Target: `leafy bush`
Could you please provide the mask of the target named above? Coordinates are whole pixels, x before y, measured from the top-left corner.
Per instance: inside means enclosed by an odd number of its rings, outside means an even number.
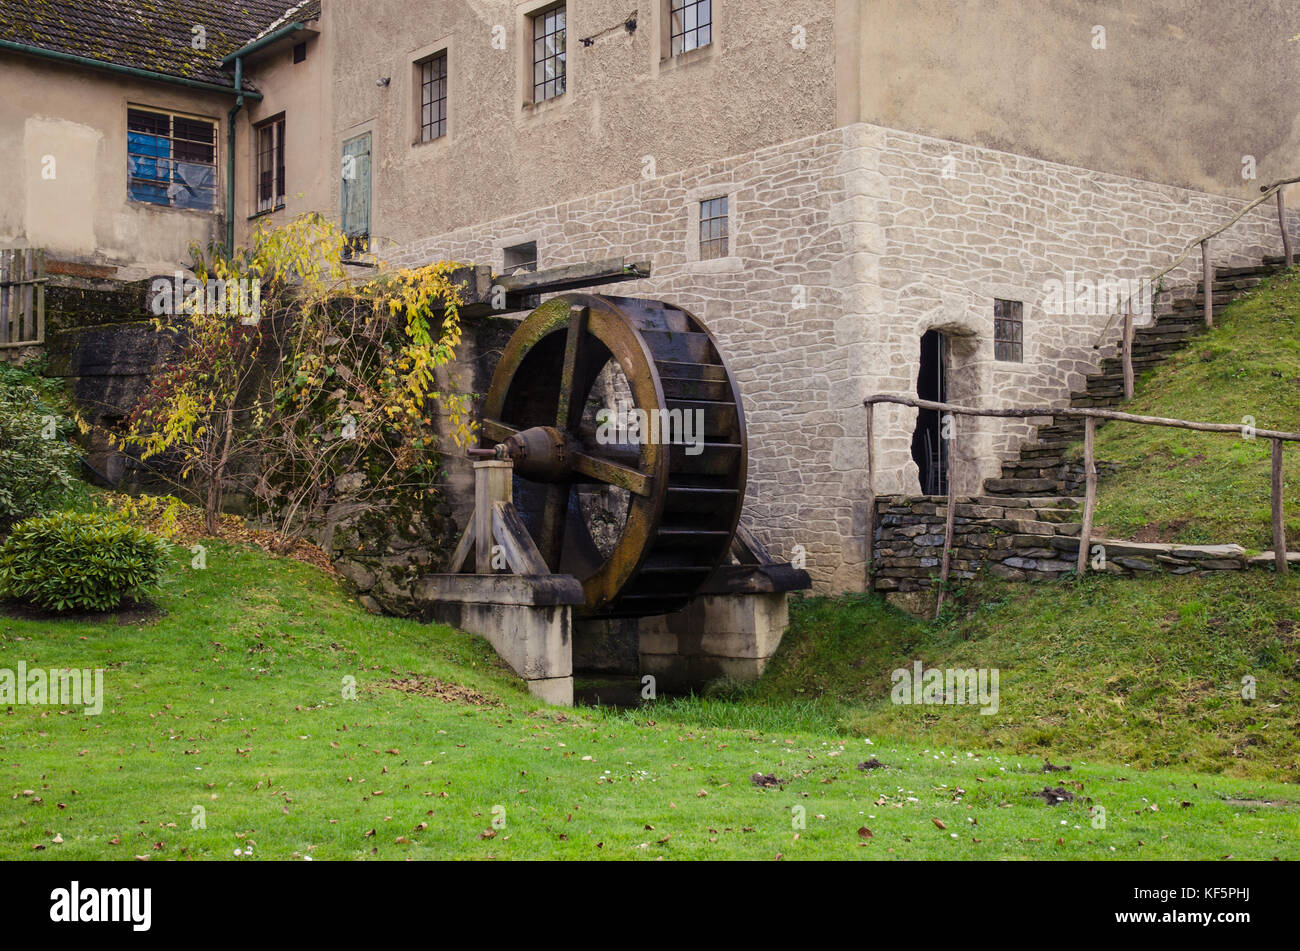
[[[69,425],[46,408],[39,393],[30,386],[9,384],[0,379],[0,529],[21,519],[42,512],[57,504],[73,485],[77,454],[66,438]]]
[[[157,583],[163,572],[167,546],[163,540],[117,516],[91,513],[60,512],[18,523],[0,550],[0,597],[15,598],[50,611],[91,610],[103,611],[117,608],[127,596],[137,598]]]

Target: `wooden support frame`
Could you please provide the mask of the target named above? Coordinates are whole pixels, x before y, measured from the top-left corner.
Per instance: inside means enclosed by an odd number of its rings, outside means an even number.
[[[1130,299],[1123,321],[1123,334],[1121,346],[1121,355],[1124,399],[1129,402],[1133,399],[1135,387],[1135,378],[1133,362],[1134,320]]]
[[[462,533],[448,568],[449,573],[458,575],[469,562],[472,553],[475,575],[489,575],[497,573],[492,563],[495,548],[499,549],[510,572],[517,575],[545,575],[551,572],[513,504],[513,465],[509,460],[492,460],[475,461],[475,508],[470,521]]]
[[[1097,471],[1095,461],[1095,436],[1096,418],[1088,417],[1085,421],[1084,467],[1085,475],[1085,501],[1080,534],[1076,566],[1076,575],[1081,578],[1086,572],[1095,511],[1097,487]]]
[[[1275,566],[1276,572],[1280,576],[1286,573],[1288,569],[1283,506],[1283,443],[1281,439],[1273,438],[1271,450],[1271,508]]]
[[[1279,186],[1276,192],[1278,216],[1283,245],[1285,266],[1291,267],[1294,262],[1292,245],[1286,222],[1285,186]]]

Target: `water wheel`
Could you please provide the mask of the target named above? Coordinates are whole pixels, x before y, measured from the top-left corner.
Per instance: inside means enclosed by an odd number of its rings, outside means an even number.
[[[586,616],[633,617],[670,613],[684,607],[728,554],[743,502],[746,477],[746,433],[738,388],[711,334],[696,316],[662,301],[572,293],[548,300],[526,317],[509,342],[496,369],[484,407],[481,434],[485,445],[514,463],[514,498],[521,517],[551,571],[575,576],[583,586]],[[702,432],[693,433],[691,423],[702,424]]]

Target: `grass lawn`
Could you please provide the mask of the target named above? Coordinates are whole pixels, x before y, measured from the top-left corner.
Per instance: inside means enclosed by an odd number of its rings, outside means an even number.
[[[1124,470],[1101,480],[1097,513],[1098,533],[1108,537],[1192,543],[1237,543],[1254,550],[1271,550],[1270,479],[1270,441],[1110,422],[1097,429],[1097,459],[1122,462]],[[1227,309],[1213,329],[1138,381],[1134,400],[1122,408],[1128,412],[1210,422],[1242,423],[1249,415],[1257,428],[1298,432],[1300,424],[1300,268],[1275,276]],[[1288,443],[1284,453],[1285,524],[1292,551],[1300,546],[1300,446]]]
[[[666,701],[628,712],[547,708],[528,697],[483,641],[449,629],[366,615],[319,569],[213,541],[203,571],[180,549],[158,602],[165,615],[136,623],[0,619],[3,667],[105,667],[105,707],[98,717],[52,707],[11,706],[0,711],[0,766],[3,770],[0,858],[73,859],[632,858],[1300,858],[1300,790],[1262,776],[1136,768],[1117,755],[1104,765],[1083,754],[1088,727],[1076,724],[1021,754],[972,707],[947,709],[937,723],[863,703],[890,657],[999,659],[1025,631],[995,640],[972,615],[974,654],[955,638],[957,621],[914,628],[915,640],[887,647],[877,641],[905,623],[873,601],[842,605],[816,600],[800,607],[784,660],[758,691],[730,701]],[[1101,642],[1086,646],[1087,633],[1062,618],[1056,647],[1007,672],[1001,688],[1004,715],[1025,719],[1038,701],[1019,697],[1020,684],[1060,682],[1040,696],[1073,710],[1073,690],[1091,690],[1084,668],[1105,667],[1121,633],[1092,632]],[[1209,588],[1200,603],[1159,630],[1168,637],[1109,666],[1130,702],[1153,687],[1144,678],[1172,681],[1178,699],[1186,694],[1171,647],[1233,620]],[[840,683],[841,699],[803,702],[792,661],[800,650],[849,653],[853,636],[867,665]],[[1248,711],[1280,776],[1282,714],[1265,713],[1276,674],[1257,657],[1261,699]],[[1238,658],[1225,646],[1222,682],[1205,687],[1228,708]],[[1115,726],[1091,700],[1079,715],[1094,720],[1098,745]],[[1011,596],[985,612],[1029,624]],[[1052,806],[1031,795],[1051,785],[1076,800]],[[1100,582],[1076,595],[1104,600],[1136,587],[1108,589]],[[1040,773],[1045,754],[1072,771]],[[1089,805],[1105,808],[1105,828],[1094,828]],[[752,784],[754,773],[774,774],[778,786]],[[343,697],[347,677],[356,678],[356,699]],[[858,769],[874,755],[886,768]]]

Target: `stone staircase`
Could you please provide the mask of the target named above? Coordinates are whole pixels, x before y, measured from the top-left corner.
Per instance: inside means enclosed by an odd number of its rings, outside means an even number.
[[[1068,448],[1084,438],[1084,420],[1056,418],[1036,430],[1036,440],[1022,444],[1018,457],[1003,464],[1001,477],[985,480],[985,496],[1013,499],[1060,499],[1083,495],[1082,463],[1067,460]],[[1150,325],[1135,328],[1133,350],[1134,374],[1138,377],[1183,348],[1204,329],[1204,282],[1197,283],[1194,296],[1178,299]],[[1286,266],[1281,257],[1265,257],[1260,265],[1216,269],[1212,301],[1216,319],[1230,303]],[[1122,360],[1118,354],[1102,359],[1097,372],[1086,377],[1084,390],[1071,394],[1070,408],[1118,408],[1123,402]],[[1104,476],[1111,466],[1100,460],[1097,464],[1099,476]]]

